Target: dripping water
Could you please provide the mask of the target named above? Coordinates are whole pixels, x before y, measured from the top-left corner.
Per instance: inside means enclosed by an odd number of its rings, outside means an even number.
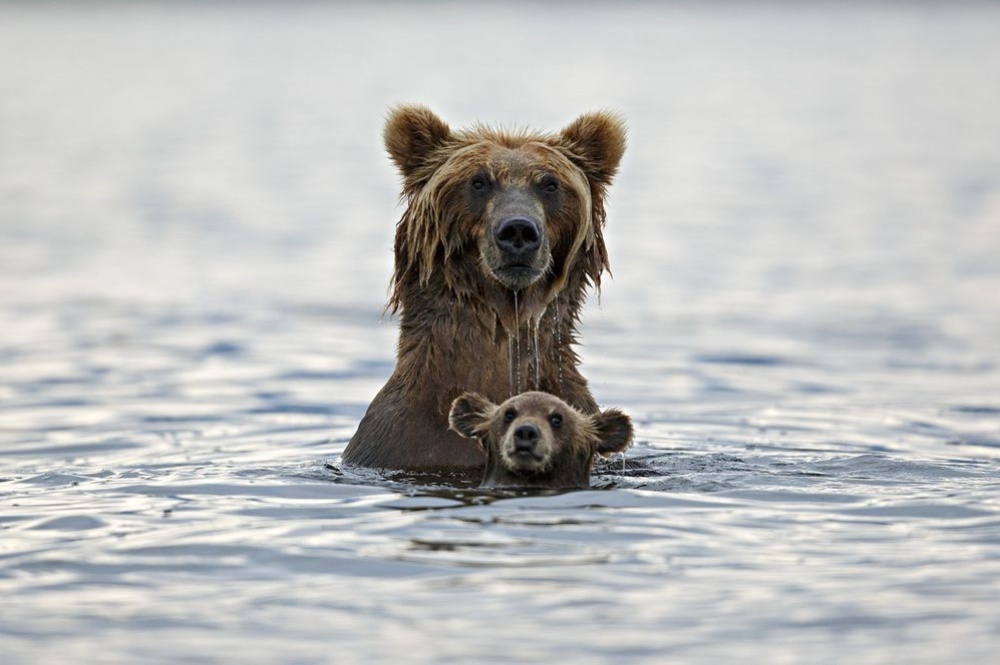
[[[515,380],[514,387],[516,390],[511,393],[516,394],[521,392],[521,380],[520,375],[521,359],[520,346],[519,311],[518,292],[514,290],[514,302],[515,324],[514,330],[515,348],[514,347],[515,362],[513,371]]]
[[[508,358],[509,380],[509,396],[514,396],[514,376],[513,353],[514,342],[512,333],[508,330]]]
[[[539,338],[539,330],[541,319],[541,315],[539,315],[538,319],[531,322],[531,329],[533,341],[533,357],[535,372],[535,390],[540,390],[540,361]]]
[[[562,349],[561,322],[560,313],[560,296],[557,294],[554,301],[555,306],[553,315],[554,323],[554,331],[555,342],[552,353],[553,361],[557,368],[558,374],[558,385],[561,393],[563,386],[563,375],[562,364],[560,356]]]

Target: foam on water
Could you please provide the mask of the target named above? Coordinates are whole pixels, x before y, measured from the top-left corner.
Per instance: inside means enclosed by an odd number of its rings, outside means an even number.
[[[1000,11],[987,5],[736,6],[731,3],[578,7],[572,31],[552,31],[566,7],[369,6],[98,3],[0,6],[0,651],[4,662],[473,662],[990,662],[1000,647],[1000,337],[1000,41]],[[631,143],[611,197],[607,235],[615,279],[583,313],[580,355],[596,398],[631,413],[639,440],[626,457],[598,463],[589,492],[479,491],[474,481],[344,469],[338,458],[366,407],[392,370],[396,322],[379,320],[390,270],[396,181],[378,142],[386,107],[399,101],[427,102],[457,126],[480,120],[556,128],[584,110],[615,106],[629,118]],[[507,37],[504,68],[469,55],[484,47],[483,29]],[[510,341],[512,387],[520,387],[520,329]],[[538,380],[537,320],[526,336]]]

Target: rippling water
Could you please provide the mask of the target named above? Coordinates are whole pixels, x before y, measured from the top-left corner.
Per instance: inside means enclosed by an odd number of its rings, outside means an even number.
[[[1000,647],[1000,45],[1000,11],[989,5],[738,6],[730,3],[599,7],[535,6],[170,4],[0,5],[0,652],[5,662],[558,662],[990,662]],[[554,494],[487,493],[426,478],[384,477],[339,468],[339,456],[365,408],[393,367],[394,323],[380,318],[388,281],[397,184],[378,139],[386,107],[401,100],[427,102],[458,127],[478,120],[556,128],[588,109],[614,106],[630,119],[631,145],[612,196],[608,234],[615,277],[585,313],[582,356],[597,399],[633,414],[640,443],[596,472],[594,490]]]

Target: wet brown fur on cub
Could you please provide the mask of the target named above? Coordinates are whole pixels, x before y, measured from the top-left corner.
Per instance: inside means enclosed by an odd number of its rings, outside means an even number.
[[[540,392],[527,392],[514,396],[498,406],[478,393],[466,392],[454,401],[449,418],[451,428],[463,436],[477,439],[487,456],[481,487],[587,488],[590,483],[590,472],[594,456],[624,451],[632,441],[633,432],[630,418],[615,408],[592,414],[581,413],[553,395]]]
[[[385,147],[402,174],[406,209],[395,231],[395,266],[388,309],[401,314],[396,369],[370,406],[343,455],[344,463],[371,467],[438,472],[476,472],[486,461],[481,451],[447,428],[450,402],[464,390],[474,390],[497,402],[528,388],[554,393],[585,414],[597,412],[597,405],[577,367],[576,326],[588,286],[599,287],[602,273],[609,268],[603,233],[606,192],[626,147],[623,122],[615,115],[601,112],[585,114],[557,133],[510,132],[479,125],[456,132],[424,106],[401,106],[391,111],[384,132]]]

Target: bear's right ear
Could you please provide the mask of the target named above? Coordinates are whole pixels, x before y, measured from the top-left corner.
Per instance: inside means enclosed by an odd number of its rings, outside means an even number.
[[[478,439],[488,431],[488,424],[492,413],[496,406],[488,399],[479,393],[471,392],[465,392],[453,401],[449,415],[449,422],[450,428],[465,437]]]
[[[428,162],[428,158],[451,137],[451,131],[448,125],[426,107],[419,105],[402,105],[393,108],[389,113],[383,133],[385,148],[403,176],[408,188],[426,178],[421,176],[420,171]]]
[[[609,184],[616,173],[626,147],[626,129],[624,119],[616,113],[604,111],[584,114],[562,130],[560,135],[564,144],[570,151],[571,157],[584,172],[592,183],[601,189]]]

